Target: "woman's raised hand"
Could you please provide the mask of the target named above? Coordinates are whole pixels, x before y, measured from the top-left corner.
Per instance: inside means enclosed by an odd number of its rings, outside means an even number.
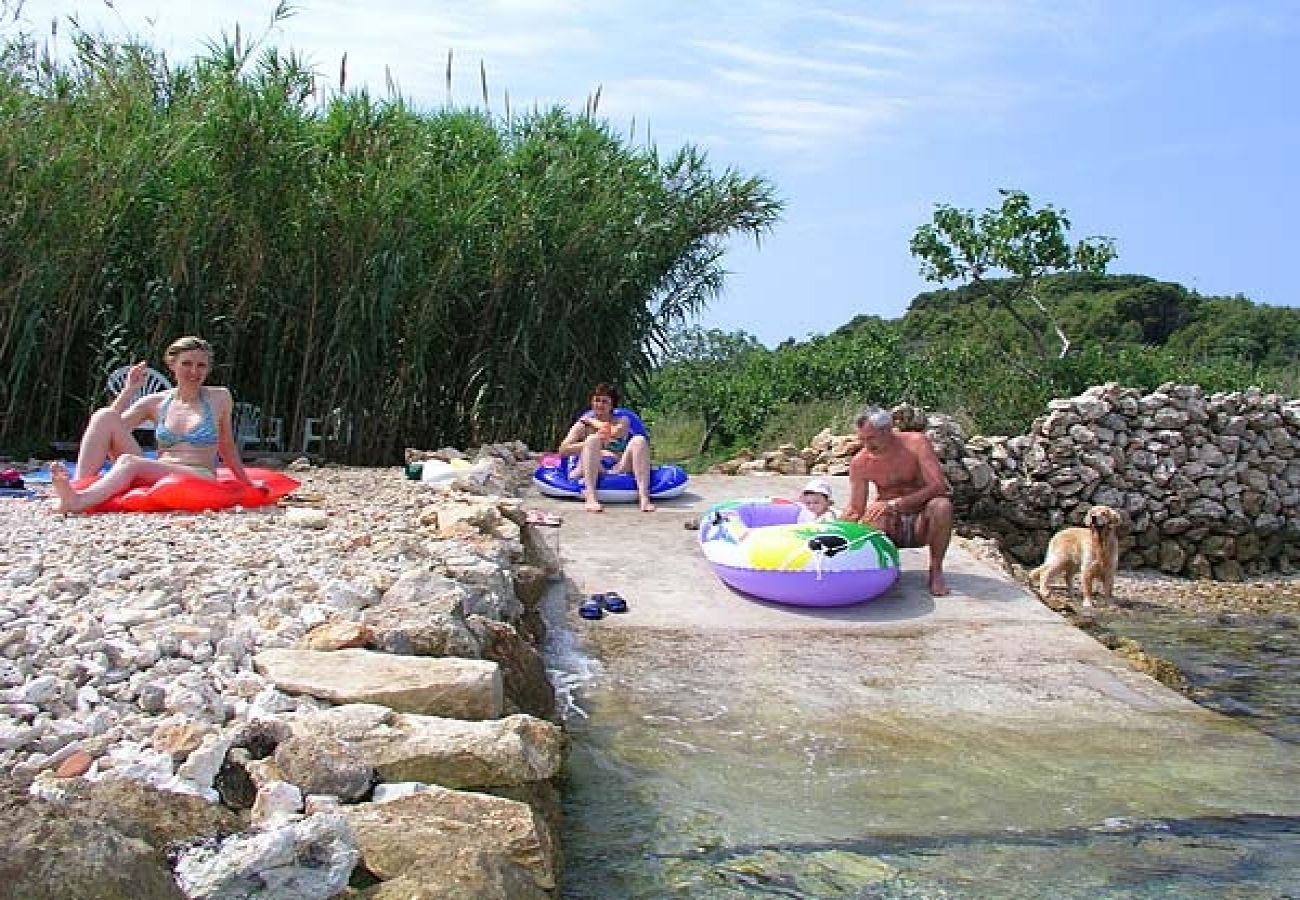
[[[131,367],[126,378],[123,390],[130,392],[133,391],[143,383],[146,377],[148,366],[147,361],[140,361]]]

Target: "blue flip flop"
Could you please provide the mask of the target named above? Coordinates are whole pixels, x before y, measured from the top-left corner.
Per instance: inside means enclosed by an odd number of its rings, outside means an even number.
[[[605,609],[612,613],[624,613],[628,611],[628,604],[622,596],[616,592],[606,592],[603,596],[603,604]]]
[[[579,615],[585,619],[595,620],[603,617],[604,613],[604,607],[602,595],[596,594],[591,596],[579,606],[578,611]]]

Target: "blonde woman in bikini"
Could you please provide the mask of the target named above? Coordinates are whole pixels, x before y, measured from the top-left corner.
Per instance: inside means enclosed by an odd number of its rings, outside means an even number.
[[[130,404],[130,399],[144,381],[148,364],[143,361],[132,367],[121,391],[110,405],[94,413],[82,438],[77,463],[77,472],[82,478],[99,472],[105,461],[112,460],[110,471],[82,491],[72,487],[66,467],[60,462],[51,463],[51,479],[57,512],[79,512],[93,507],[137,485],[150,485],[171,474],[185,473],[215,480],[218,456],[241,483],[265,489],[263,484],[248,479],[234,440],[231,420],[232,398],[228,388],[204,386],[211,368],[211,345],[197,337],[181,337],[168,348],[164,357],[176,385],[175,389],[149,394]],[[146,420],[156,421],[157,459],[146,459],[131,432]]]
[[[636,482],[642,512],[652,512],[656,509],[649,496],[650,472],[650,455],[648,443],[644,435],[631,435],[629,418],[623,416],[615,417],[613,412],[618,403],[618,393],[612,385],[601,383],[592,390],[591,413],[579,419],[571,428],[558,448],[558,455],[579,457],[572,476],[582,484],[586,511],[602,512],[603,508],[596,495],[598,477],[603,470],[615,474],[632,473]],[[602,460],[607,458],[615,460],[613,467],[607,470],[603,469]]]

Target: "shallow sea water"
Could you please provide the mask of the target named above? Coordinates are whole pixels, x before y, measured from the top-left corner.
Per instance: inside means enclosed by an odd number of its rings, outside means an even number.
[[[1269,812],[1278,788],[1268,773],[1294,772],[1295,745],[1261,738],[1252,747],[1261,775],[1258,785],[1233,780],[1230,753],[1241,731],[1232,721],[1200,747],[1188,747],[1164,734],[1109,734],[1105,728],[1034,732],[983,722],[926,722],[853,718],[851,701],[837,709],[838,690],[785,690],[795,671],[754,696],[736,696],[692,647],[666,646],[651,663],[606,668],[584,657],[567,626],[558,626],[546,651],[554,674],[574,703],[567,723],[572,745],[564,780],[564,898],[947,898],[1198,898],[1300,898],[1300,818]],[[563,623],[563,598],[550,618]]]
[[[1190,695],[1203,705],[1237,719],[1285,741],[1300,745],[1300,622],[1289,616],[1221,614],[1190,618],[1184,615],[1174,616],[1158,609],[1140,608],[1102,613],[1097,623],[1105,630],[1138,641],[1147,651],[1175,663],[1188,681]]]

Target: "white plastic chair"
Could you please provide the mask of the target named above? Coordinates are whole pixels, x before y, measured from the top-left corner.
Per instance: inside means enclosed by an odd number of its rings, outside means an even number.
[[[325,441],[348,443],[351,436],[351,425],[343,416],[342,410],[337,408],[323,418],[319,417],[305,418],[304,423],[301,452],[306,453],[311,452],[311,445],[316,442],[323,451]]]
[[[261,428],[262,414],[260,408],[253,404],[245,402],[235,402],[232,409],[232,419],[235,442],[241,454],[250,445],[260,445],[262,441]]]
[[[279,417],[269,417],[264,420],[262,432],[261,443],[264,449],[273,449],[278,452],[283,451],[283,419]]]
[[[149,394],[172,389],[173,385],[166,376],[152,368],[148,368],[144,380],[139,388],[129,399],[128,407],[141,397]],[[114,398],[118,396],[124,387],[127,376],[132,366],[122,366],[110,373],[107,380],[107,390]],[[152,420],[145,420],[135,427],[140,430],[154,430],[157,424]]]

